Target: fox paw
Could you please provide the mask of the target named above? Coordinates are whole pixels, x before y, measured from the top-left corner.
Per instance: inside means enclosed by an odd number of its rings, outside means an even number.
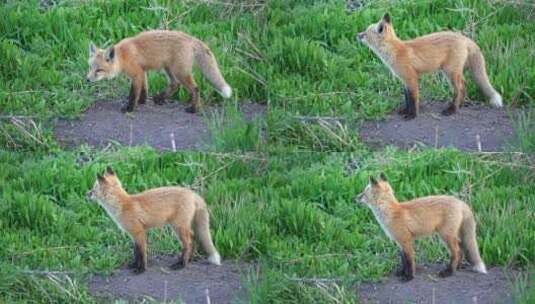
[[[407,120],[411,120],[415,118],[416,118],[416,114],[412,113],[404,115],[404,120],[409,121]]]
[[[144,272],[145,272],[146,268],[145,270],[145,267],[141,266],[142,267],[136,267],[133,269],[133,273],[136,274],[140,274]]]
[[[459,263],[459,264],[457,268],[458,269],[469,269],[469,266],[468,265],[463,263]]]
[[[403,115],[409,114],[408,113],[408,111],[406,107],[400,107],[398,110],[398,114]]]
[[[456,110],[454,106],[451,106],[442,111],[442,115],[447,116],[449,116],[456,113]]]
[[[453,273],[452,269],[449,267],[443,270],[438,273],[439,277],[443,278],[451,276]]]
[[[134,108],[134,107],[128,104],[129,105],[126,105],[121,108],[121,112],[124,113],[129,112],[133,112]]]
[[[195,113],[197,112],[197,108],[193,106],[190,106],[188,107],[184,110],[188,113]]]
[[[405,273],[404,269],[401,268],[399,269],[394,273],[396,275],[394,276],[400,277],[404,275],[405,275]]]
[[[165,99],[162,95],[158,94],[158,95],[153,96],[153,100],[156,105],[163,105],[165,103]]]
[[[170,269],[174,270],[178,270],[183,268],[187,265],[186,264],[183,260],[180,260],[170,266]]]
[[[410,274],[403,274],[401,277],[401,281],[403,282],[407,282],[413,280],[414,278],[414,276]]]

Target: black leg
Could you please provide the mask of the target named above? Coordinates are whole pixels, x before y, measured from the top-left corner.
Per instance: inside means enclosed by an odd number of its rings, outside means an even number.
[[[131,85],[130,91],[129,94],[128,101],[130,104],[131,100],[133,100],[135,98],[134,87],[132,83]]]
[[[191,99],[191,105],[184,110],[189,113],[194,113],[198,112],[200,108],[200,104],[199,89],[195,87],[192,91],[191,93],[192,95],[190,101]]]
[[[456,111],[457,111],[454,103],[451,103],[449,107],[442,111],[442,114],[445,116],[449,116],[456,113]]]
[[[175,263],[170,266],[171,269],[174,270],[178,270],[184,268],[187,264],[186,260],[184,256],[184,254],[182,254]]]
[[[410,92],[408,88],[405,88],[405,107],[407,111],[410,109],[410,103],[411,97]]]
[[[396,276],[400,276],[400,277],[406,274],[407,270],[407,260],[405,255],[403,251],[401,250],[399,251],[400,257],[400,267],[396,272]]]
[[[156,105],[162,105],[166,102],[165,97],[163,93],[159,93],[153,96],[153,100]]]
[[[134,262],[130,265],[132,265],[135,273],[141,273],[145,271],[144,253],[142,251],[141,247],[138,243],[134,243]]]
[[[139,104],[144,104],[146,103],[147,95],[147,91],[145,87],[143,87],[141,93],[139,101]]]
[[[123,113],[126,112],[131,112],[134,110],[135,98],[135,92],[134,85],[132,82],[127,104],[122,107],[121,110]],[[142,92],[141,94],[143,94],[143,89]]]
[[[409,96],[408,89],[406,88],[404,88],[404,96],[405,104],[404,106],[400,106],[400,108],[398,112],[400,115],[404,115],[408,114],[409,104]]]
[[[414,119],[416,116],[416,101],[413,94],[409,88],[405,88],[406,106],[406,110],[404,118],[407,120]]]
[[[451,265],[449,264],[446,268],[439,272],[439,276],[444,278],[445,277],[451,276],[452,275],[454,271]]]
[[[133,269],[134,269],[138,268],[139,260],[138,255],[139,257],[139,253],[140,255],[138,247],[134,242],[133,251],[133,260],[132,262],[128,264],[128,268]]]
[[[414,262],[407,253],[404,252],[403,255],[405,261],[404,266],[405,266],[405,270],[401,277],[402,281],[409,281],[413,279],[414,278],[414,274],[413,269],[414,269],[413,264]]]

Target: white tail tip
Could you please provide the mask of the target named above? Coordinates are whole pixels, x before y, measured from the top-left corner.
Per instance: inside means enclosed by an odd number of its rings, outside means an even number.
[[[499,93],[495,93],[491,98],[490,100],[490,104],[494,107],[499,108],[503,107],[502,98],[500,94]]]
[[[232,94],[232,90],[230,86],[226,85],[222,88],[221,93],[221,95],[225,98],[230,98]]]
[[[484,274],[487,274],[487,270],[485,264],[481,263],[479,264],[474,266],[473,269],[476,272]]]
[[[216,252],[208,257],[208,261],[212,264],[219,266],[221,265],[221,258],[219,254],[219,253]]]

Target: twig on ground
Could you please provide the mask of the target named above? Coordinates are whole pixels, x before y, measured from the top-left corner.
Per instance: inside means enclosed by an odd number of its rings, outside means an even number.
[[[315,97],[335,96],[336,95],[357,95],[357,93],[349,91],[335,91],[331,92],[317,93],[304,95],[291,97],[287,96],[280,95],[278,96],[286,100],[297,100],[310,98]]]
[[[332,117],[326,116],[293,116],[297,119],[305,122],[325,120],[326,121],[345,121],[346,119],[342,117],[338,117],[330,116]]]
[[[303,256],[303,257],[291,259],[286,261],[282,261],[283,263],[292,264],[307,259],[321,259],[331,257],[339,257],[344,256],[348,258],[356,257],[354,256],[356,255],[349,253],[327,253],[329,254],[313,255]]]
[[[172,150],[174,152],[176,152],[176,146],[175,137],[173,132],[171,132],[170,135]]]
[[[25,271],[21,271],[21,273],[33,275],[42,275],[46,276],[53,275],[71,275],[75,273],[76,272],[70,271],[54,271],[36,270],[23,270]]]
[[[0,115],[0,119],[6,120],[10,120],[14,118],[19,119],[30,119],[37,118],[37,116],[31,115],[28,116],[24,115]]]
[[[41,130],[40,129],[37,125],[33,119],[28,119],[26,123],[21,119],[14,117],[11,118],[11,123],[24,135],[28,137],[32,140],[42,145],[47,146],[40,138],[42,138]],[[30,129],[34,130],[34,134],[27,130]]]
[[[211,304],[210,296],[209,293],[209,289],[205,289],[206,302],[207,304]]]
[[[293,281],[307,283],[316,283],[320,282],[325,283],[334,283],[343,282],[343,279],[339,278],[314,278],[316,277],[309,278],[289,277],[287,277],[288,280]]]

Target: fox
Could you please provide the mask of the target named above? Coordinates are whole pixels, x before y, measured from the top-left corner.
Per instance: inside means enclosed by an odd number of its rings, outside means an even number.
[[[198,39],[183,32],[166,30],[151,30],[142,32],[135,36],[126,38],[106,49],[99,48],[91,41],[89,45],[89,70],[86,78],[88,82],[94,82],[104,79],[111,79],[120,74],[126,74],[131,80],[131,86],[127,104],[121,108],[121,112],[132,112],[137,104],[144,104],[147,98],[148,86],[146,72],[152,70],[163,70],[167,76],[168,84],[167,88],[153,97],[154,104],[160,105],[164,103],[166,99],[173,95],[181,85],[185,87],[191,96],[191,105],[185,109],[188,113],[198,112],[202,106],[197,85],[192,74],[193,65],[197,64],[201,72],[224,98],[230,98],[232,94],[232,89],[223,78],[214,55],[207,45]]]
[[[370,176],[368,185],[355,199],[357,203],[364,204],[370,208],[386,235],[400,247],[401,266],[396,274],[403,281],[409,281],[414,278],[415,270],[415,255],[413,244],[415,239],[435,234],[439,234],[450,253],[450,263],[437,274],[441,277],[447,277],[455,274],[461,264],[464,254],[475,272],[486,274],[487,270],[479,252],[476,237],[476,224],[472,210],[466,203],[452,196],[439,195],[423,197],[400,203],[395,197],[394,192],[385,175],[381,173],[379,179]]]
[[[414,119],[419,113],[419,91],[418,82],[420,75],[441,70],[447,75],[448,79],[454,90],[454,96],[450,105],[442,111],[443,115],[448,116],[456,113],[463,104],[466,95],[463,71],[466,66],[470,70],[476,83],[485,96],[490,99],[490,104],[497,108],[503,107],[502,96],[494,89],[489,80],[485,65],[485,59],[478,45],[471,39],[459,33],[450,31],[436,32],[406,41],[400,40],[395,33],[390,14],[386,13],[379,22],[370,25],[367,30],[356,35],[356,40],[364,44],[374,52],[390,70],[393,75],[401,80],[404,84],[405,106],[399,107],[399,113],[407,120]]]
[[[221,265],[221,258],[213,243],[209,228],[209,214],[205,201],[196,193],[190,189],[176,186],[168,187],[154,188],[138,194],[131,195],[126,192],[112,168],[108,166],[103,174],[98,174],[92,189],[87,192],[86,196],[89,200],[97,202],[107,213],[121,230],[128,233],[134,241],[134,255],[133,262],[128,265],[137,274],[145,272],[147,265],[147,238],[146,233],[149,229],[169,224],[173,229],[182,245],[183,249],[177,261],[170,266],[173,271],[186,267],[190,260],[193,252],[193,230],[208,256],[208,262],[215,265]]]

